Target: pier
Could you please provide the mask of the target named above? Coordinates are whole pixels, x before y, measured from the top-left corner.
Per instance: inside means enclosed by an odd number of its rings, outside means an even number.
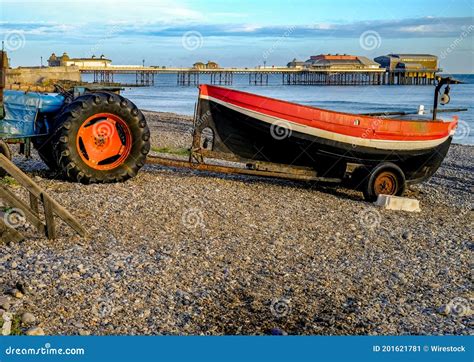
[[[232,85],[236,75],[247,76],[249,85],[269,85],[269,75],[280,75],[282,85],[424,85],[433,84],[435,72],[421,69],[416,72],[408,72],[401,70],[387,70],[383,68],[358,70],[334,69],[327,70],[315,69],[277,68],[229,68],[207,69],[150,67],[112,66],[108,67],[80,67],[81,74],[93,74],[93,82],[101,84],[114,83],[114,75],[121,74],[135,74],[135,86],[153,86],[161,74],[176,74],[176,85],[187,86],[195,86],[200,84],[205,76],[206,82],[216,85]]]
[[[377,57],[372,60],[364,56],[345,54],[324,54],[312,55],[305,61],[294,59],[285,66],[260,66],[252,68],[244,67],[220,67],[218,63],[214,61],[201,62],[197,61],[190,67],[145,66],[144,60],[142,65],[113,65],[111,60],[102,55],[98,57],[93,55],[89,58],[72,58],[65,52],[60,56],[56,56],[54,52],[48,60],[48,68],[61,69],[74,69],[78,76],[82,74],[93,74],[93,83],[102,84],[116,84],[115,75],[126,74],[134,75],[135,83],[122,84],[128,86],[152,86],[159,81],[159,77],[166,74],[172,74],[176,76],[176,84],[182,86],[196,86],[202,83],[231,86],[238,77],[240,83],[248,81],[248,85],[264,86],[270,83],[277,85],[280,78],[283,85],[429,85],[434,83],[436,73],[442,71],[438,67],[438,57],[430,54],[405,54],[393,53]]]

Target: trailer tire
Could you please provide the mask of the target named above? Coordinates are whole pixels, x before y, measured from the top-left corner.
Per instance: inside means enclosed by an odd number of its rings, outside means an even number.
[[[372,202],[376,200],[379,194],[384,194],[398,196],[403,195],[406,187],[406,181],[405,176],[400,167],[393,163],[385,162],[387,163],[382,163],[374,167],[368,174],[363,184],[363,192],[365,200]]]
[[[150,149],[150,132],[143,114],[132,102],[114,93],[102,92],[96,92],[81,96],[65,107],[57,119],[53,139],[53,152],[59,168],[67,179],[80,182],[85,184],[96,183],[122,182],[137,175],[138,171],[145,163],[147,155]]]

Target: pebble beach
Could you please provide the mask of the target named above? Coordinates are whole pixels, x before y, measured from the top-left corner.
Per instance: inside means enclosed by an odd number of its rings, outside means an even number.
[[[58,223],[58,240],[48,240],[26,225],[20,227],[26,241],[0,245],[0,314],[9,319],[19,318],[17,324],[22,333],[60,335],[126,335],[189,334],[220,335],[224,334],[291,335],[467,335],[473,332],[473,301],[471,267],[474,236],[473,227],[474,146],[452,145],[443,165],[428,182],[411,187],[405,195],[420,200],[421,213],[384,210],[364,201],[360,193],[340,187],[328,187],[273,179],[213,174],[146,164],[137,177],[124,183],[100,185],[84,185],[58,180],[36,156],[28,160],[15,155],[15,163],[76,217],[91,234],[88,238],[80,237],[64,224]],[[152,153],[160,153],[167,149],[177,153],[190,146],[192,117],[173,114],[144,111],[152,133]],[[15,194],[27,196],[21,188],[13,183],[7,186]]]

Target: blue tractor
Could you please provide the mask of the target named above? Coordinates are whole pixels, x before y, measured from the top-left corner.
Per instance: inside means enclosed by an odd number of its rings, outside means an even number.
[[[41,158],[50,169],[62,175],[65,179],[87,184],[94,183],[120,182],[135,176],[145,163],[150,147],[150,132],[143,114],[131,101],[117,94],[115,89],[107,88],[96,88],[78,87],[68,90],[58,87],[58,93],[41,93],[10,90],[4,90],[7,61],[6,53],[1,51],[0,75],[0,152],[11,159],[11,154],[8,145],[14,143],[20,144],[20,152],[29,157],[32,144]]]

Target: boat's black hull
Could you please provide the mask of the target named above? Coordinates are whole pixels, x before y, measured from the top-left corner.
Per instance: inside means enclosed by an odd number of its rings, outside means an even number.
[[[381,162],[391,162],[396,164],[404,171],[407,181],[419,182],[431,176],[438,168],[446,155],[450,145],[452,138],[448,137],[444,142],[437,146],[429,149],[415,150],[399,150],[393,151],[353,145],[294,131],[289,132],[257,119],[253,118],[215,102],[202,98],[199,103],[197,120],[205,120],[199,123],[199,127],[210,127],[214,132],[214,150],[218,152],[231,153],[245,159],[278,163],[299,166],[307,166],[315,168],[319,175],[325,177],[343,177],[349,163],[365,165],[371,167]]]

